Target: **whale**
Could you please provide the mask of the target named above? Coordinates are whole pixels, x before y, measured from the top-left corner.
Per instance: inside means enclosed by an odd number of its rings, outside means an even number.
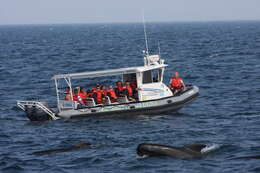
[[[201,158],[205,153],[208,153],[204,149],[208,147],[207,145],[203,144],[193,144],[185,145],[182,147],[177,147],[164,145],[156,144],[154,144],[142,143],[138,145],[137,150],[137,155],[144,157],[154,157],[165,156],[174,158],[185,159]]]
[[[80,143],[73,145],[69,147],[56,149],[46,150],[34,152],[31,154],[37,155],[41,155],[52,154],[66,152],[74,150],[77,150],[83,148],[88,147],[92,144],[91,143],[85,142],[80,142]]]

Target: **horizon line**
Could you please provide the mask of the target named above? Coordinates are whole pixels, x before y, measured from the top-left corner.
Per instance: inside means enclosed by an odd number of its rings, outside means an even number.
[[[140,21],[133,22],[135,21],[127,22],[122,21],[114,22],[109,21],[107,22],[70,22],[66,22],[48,23],[12,23],[0,24],[0,26],[7,26],[24,25],[77,25],[94,24],[134,24],[142,24],[142,22]],[[146,21],[146,23],[202,23],[227,22],[260,22],[260,19],[224,19],[222,20],[190,20],[166,21]]]

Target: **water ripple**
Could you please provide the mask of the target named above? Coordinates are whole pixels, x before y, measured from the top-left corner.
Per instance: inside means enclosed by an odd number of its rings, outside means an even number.
[[[259,154],[260,92],[260,63],[259,58],[260,26],[259,22],[215,22],[210,23],[147,23],[147,29],[151,54],[157,53],[158,40],[161,46],[161,55],[170,66],[166,71],[164,81],[168,83],[173,71],[179,71],[185,82],[196,85],[200,87],[200,97],[192,104],[187,106],[178,113],[150,116],[131,116],[123,117],[119,115],[110,117],[101,117],[73,120],[64,120],[53,122],[35,123],[29,122],[25,116],[15,105],[17,100],[35,99],[48,101],[51,105],[55,104],[55,92],[51,77],[56,74],[69,73],[142,65],[142,52],[144,48],[143,29],[141,24],[106,24],[72,25],[36,25],[14,26],[0,26],[0,89],[1,93],[0,114],[1,125],[0,130],[0,172],[62,172],[66,173],[77,172],[222,172],[259,172],[259,163],[255,160],[246,161],[242,160],[232,160],[228,158]],[[193,143],[218,144],[222,147],[202,159],[194,160],[183,160],[168,158],[140,158],[135,154],[137,145],[143,142],[157,143],[176,146]],[[80,142],[84,140],[93,144],[90,148],[68,152],[39,156],[31,155],[36,151],[67,147]],[[105,78],[93,78],[77,82],[91,88],[98,80],[104,83],[112,83],[117,79]]]

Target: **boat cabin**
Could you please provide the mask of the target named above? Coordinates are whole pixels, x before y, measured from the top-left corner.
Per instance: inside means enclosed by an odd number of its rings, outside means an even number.
[[[66,109],[76,109],[78,104],[74,101],[65,101],[60,95],[63,88],[59,87],[60,80],[64,80],[70,89],[71,97],[72,99],[72,91],[74,86],[72,81],[77,79],[86,78],[92,78],[110,76],[121,76],[121,79],[123,82],[130,81],[133,79],[136,79],[137,88],[137,98],[138,96],[137,102],[160,99],[161,98],[172,96],[173,94],[167,85],[163,84],[163,77],[165,68],[168,64],[164,64],[164,60],[160,59],[160,55],[145,55],[144,58],[144,66],[133,67],[108,70],[89,72],[76,73],[68,74],[61,74],[53,76],[52,78],[55,82],[57,97],[57,103],[59,111]]]

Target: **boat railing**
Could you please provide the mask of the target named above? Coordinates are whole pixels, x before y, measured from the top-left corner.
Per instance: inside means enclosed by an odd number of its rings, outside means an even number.
[[[95,107],[96,106],[95,102],[93,98],[87,98],[86,101],[86,106],[89,107]]]
[[[128,96],[120,96],[122,97],[118,97],[117,100],[119,103],[129,103],[129,101],[127,97]]]
[[[111,103],[110,97],[108,96],[106,96],[105,99],[105,103],[103,104],[107,105],[110,105]]]
[[[52,111],[46,106],[41,102],[35,101],[17,101],[17,106],[21,108],[22,110],[26,111],[26,106],[33,107],[33,106],[37,107],[42,110],[46,113],[54,120],[56,120],[60,118],[58,117],[57,117],[53,111]]]

